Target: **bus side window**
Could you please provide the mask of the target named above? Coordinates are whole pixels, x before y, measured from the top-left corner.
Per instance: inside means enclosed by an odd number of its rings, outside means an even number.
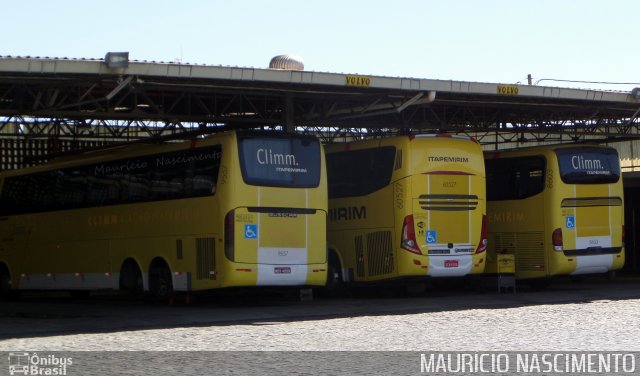
[[[387,186],[390,182],[395,161],[395,147],[388,146],[354,151],[331,153],[327,155],[327,165],[329,189],[329,198],[337,198],[367,195]]]
[[[530,157],[521,161],[520,169],[518,172],[518,193],[517,198],[520,199],[530,197],[543,191],[544,187],[544,160],[538,157]]]
[[[505,160],[488,160],[486,163],[487,198],[488,201],[497,200],[501,200],[512,199],[515,186],[515,177],[506,162],[509,162]]]
[[[488,201],[499,200],[509,200],[526,198],[537,194],[543,191],[545,178],[544,180],[545,163],[543,157],[525,157],[521,158],[509,158],[486,161],[487,197]]]

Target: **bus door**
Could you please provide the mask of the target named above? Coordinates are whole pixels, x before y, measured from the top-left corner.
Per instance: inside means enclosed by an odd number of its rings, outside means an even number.
[[[561,180],[568,184],[568,197],[562,197],[561,203],[562,219],[562,242],[564,255],[575,260],[575,271],[571,274],[603,273],[611,269],[617,256],[621,252],[622,226],[622,198],[612,192],[615,182],[619,180],[619,161],[616,152],[607,149],[579,148],[566,150],[562,149],[557,150],[560,167]]]
[[[245,184],[255,185],[248,190],[254,197],[240,197],[256,204],[235,208],[233,219],[235,249],[234,262],[256,264],[257,270],[257,285],[302,285],[308,283],[308,264],[319,264],[326,263],[326,188],[320,192],[317,188],[320,184],[322,156],[319,141],[309,138],[239,137],[240,159]]]
[[[417,241],[423,254],[429,254],[429,262],[428,275],[436,277],[445,276],[463,276],[471,273],[473,265],[472,256],[478,244],[482,222],[482,210],[485,201],[473,191],[474,181],[478,180],[475,185],[483,184],[479,178],[468,173],[444,171],[433,171],[425,174],[412,176],[413,207],[414,229]]]

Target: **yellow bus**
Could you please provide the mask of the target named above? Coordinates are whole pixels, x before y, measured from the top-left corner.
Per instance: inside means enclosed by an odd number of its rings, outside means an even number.
[[[538,279],[561,275],[603,273],[620,269],[624,263],[623,190],[619,158],[615,149],[601,146],[575,146],[549,146],[510,151],[486,152],[487,186],[487,203],[489,246],[488,257],[492,260],[497,253],[515,254],[517,279]]]
[[[326,281],[327,270],[326,247],[327,192],[323,147],[316,138],[261,132],[246,133],[228,132],[184,143],[132,145],[104,152],[88,152],[78,157],[26,169],[3,172],[0,176],[0,285],[4,295],[21,290],[70,290],[78,293],[101,289],[146,291],[159,298],[169,296],[175,291],[194,291],[239,286],[322,286]]]
[[[396,279],[408,282],[408,286],[423,286],[427,277],[455,277],[482,273],[485,265],[486,234],[484,161],[481,147],[474,139],[452,135],[420,135],[416,136],[399,136],[326,146],[329,193],[329,221],[328,225],[329,267],[328,286],[349,282],[386,281]]]

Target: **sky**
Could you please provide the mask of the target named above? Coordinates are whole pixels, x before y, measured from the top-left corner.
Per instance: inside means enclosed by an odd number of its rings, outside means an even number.
[[[303,58],[306,70],[313,71],[480,82],[527,84],[527,75],[531,74],[533,83],[539,85],[628,91],[640,84],[640,0],[481,0],[351,0],[288,0],[268,1],[246,0],[104,0],[100,1],[80,0],[1,0],[3,35],[0,41],[0,55],[87,58],[103,58],[107,51],[129,51],[131,60],[174,61],[197,64],[266,68],[272,56],[295,53]],[[600,82],[609,84],[574,83],[549,79]]]

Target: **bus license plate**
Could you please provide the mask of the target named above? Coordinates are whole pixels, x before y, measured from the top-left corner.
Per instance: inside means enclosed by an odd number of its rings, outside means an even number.
[[[275,267],[274,269],[274,273],[277,274],[290,274],[291,272],[291,268],[289,267]]]
[[[459,260],[445,260],[444,264],[445,268],[450,268],[454,267],[454,268],[459,266],[458,261]]]

